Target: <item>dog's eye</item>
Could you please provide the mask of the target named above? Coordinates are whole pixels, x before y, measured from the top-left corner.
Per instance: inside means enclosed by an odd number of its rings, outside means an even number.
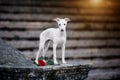
[[[61,26],[61,24],[57,24],[60,26]]]
[[[65,23],[64,25],[66,25]]]

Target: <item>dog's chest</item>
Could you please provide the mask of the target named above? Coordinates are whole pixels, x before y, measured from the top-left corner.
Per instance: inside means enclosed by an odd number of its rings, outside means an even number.
[[[66,41],[66,34],[60,34],[56,36],[55,39],[56,42],[61,44],[62,43]]]

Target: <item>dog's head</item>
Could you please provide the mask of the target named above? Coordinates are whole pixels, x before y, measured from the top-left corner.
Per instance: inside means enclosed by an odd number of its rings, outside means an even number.
[[[58,24],[58,26],[61,32],[64,32],[66,30],[67,22],[71,20],[68,18],[61,19],[59,18],[55,18],[54,21],[56,21]]]

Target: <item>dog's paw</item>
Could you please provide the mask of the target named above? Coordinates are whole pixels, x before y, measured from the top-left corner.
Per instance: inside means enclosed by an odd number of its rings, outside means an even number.
[[[39,61],[35,60],[35,63],[38,64],[38,62]]]
[[[58,64],[58,62],[56,61],[54,61],[54,64]]]
[[[66,64],[66,61],[61,62],[64,64]]]

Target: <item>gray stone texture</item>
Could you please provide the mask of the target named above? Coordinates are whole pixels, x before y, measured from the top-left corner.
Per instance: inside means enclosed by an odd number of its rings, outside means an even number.
[[[32,61],[24,56],[21,52],[16,49],[12,47],[7,43],[1,39],[0,40],[0,65],[5,65],[18,66],[33,66],[34,65]]]

